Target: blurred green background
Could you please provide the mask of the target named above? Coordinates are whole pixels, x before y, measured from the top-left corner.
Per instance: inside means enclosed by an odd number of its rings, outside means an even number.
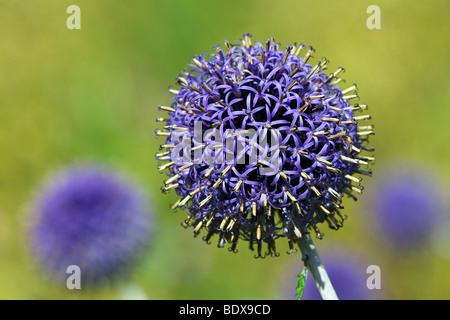
[[[168,101],[168,87],[194,55],[210,51],[212,47],[226,39],[232,42],[250,31],[254,40],[264,41],[272,35],[284,47],[298,41],[316,48],[315,59],[325,56],[331,61],[330,73],[340,66],[345,66],[347,85],[357,81],[361,101],[369,105],[376,131],[370,142],[376,149],[375,175],[384,168],[412,161],[438,173],[443,192],[447,194],[450,172],[449,149],[450,91],[449,0],[436,0],[423,2],[399,1],[267,1],[166,0],[162,1],[0,0],[0,250],[0,299],[114,299],[118,297],[115,283],[91,290],[71,291],[45,280],[29,252],[26,235],[30,201],[39,184],[56,169],[80,160],[93,160],[119,168],[137,179],[145,186],[155,214],[155,234],[147,254],[129,277],[152,299],[280,299],[286,277],[297,264],[299,272],[302,266],[300,254],[286,255],[286,244],[277,245],[282,253],[279,258],[256,259],[242,242],[237,255],[193,238],[191,229],[185,230],[179,225],[187,213],[168,209],[177,199],[174,193],[162,196],[159,189],[165,176],[157,172],[154,156],[161,141],[154,138],[156,109]],[[371,191],[372,179],[366,177],[364,193],[358,203],[346,198],[344,211],[349,217],[344,228],[337,232],[322,227],[326,237],[316,243],[320,251],[335,246],[364,255],[371,264],[380,265],[382,272],[382,287],[380,297],[388,299],[450,299],[450,262],[429,247],[405,254],[387,250],[379,240],[380,234],[373,234],[365,209],[364,199]],[[367,7],[376,3],[381,9],[381,30],[370,30],[366,27]],[[81,30],[68,30],[66,7],[76,3],[81,9]]]

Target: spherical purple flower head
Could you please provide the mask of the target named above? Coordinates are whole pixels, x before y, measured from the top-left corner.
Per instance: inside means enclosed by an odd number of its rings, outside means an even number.
[[[144,246],[149,234],[150,220],[146,204],[138,188],[108,169],[101,167],[89,165],[79,165],[65,170],[44,187],[34,209],[34,222],[31,234],[32,247],[36,255],[49,272],[52,278],[64,281],[69,277],[66,272],[69,265],[76,265],[80,267],[82,283],[89,285],[111,279],[116,275],[123,272],[133,263]]]
[[[435,225],[437,217],[443,208],[443,199],[440,198],[440,192],[436,188],[436,183],[431,174],[424,173],[422,168],[406,167],[391,169],[381,173],[375,184],[375,189],[370,201],[370,205],[369,209],[372,213],[372,219],[378,227],[377,235],[382,236],[391,247],[395,248],[408,249],[416,248],[427,243],[427,239]]]
[[[369,290],[366,283],[369,276],[366,272],[368,265],[363,262],[358,256],[344,252],[322,255],[322,260],[338,297],[341,300],[370,300],[376,298],[376,290]],[[301,300],[322,300],[322,299],[311,273],[309,272]],[[288,287],[287,293],[283,293],[288,300],[295,300],[297,296],[297,284],[298,278],[291,273],[287,283]],[[298,266],[296,266],[296,273],[299,274]]]
[[[217,233],[219,248],[227,242],[232,244],[230,250],[235,251],[239,238],[249,241],[251,249],[256,242],[260,258],[262,243],[267,243],[269,254],[276,256],[275,240],[280,237],[287,237],[292,252],[294,240],[301,237],[301,225],[309,227],[320,236],[316,224],[325,221],[334,229],[340,228],[343,220],[339,210],[343,193],[361,193],[360,179],[352,174],[371,174],[368,170],[359,169],[361,165],[367,165],[372,158],[360,156],[362,149],[373,150],[361,144],[373,133],[372,126],[358,127],[358,122],[370,119],[369,115],[355,116],[354,111],[367,109],[366,105],[351,105],[349,101],[357,97],[355,84],[342,92],[339,88],[341,68],[329,75],[323,73],[329,61],[325,59],[313,66],[308,63],[313,51],[311,47],[302,58],[305,45],[289,46],[284,50],[279,50],[279,44],[270,38],[265,44],[256,42],[253,46],[250,35],[244,35],[244,39],[235,45],[225,42],[225,50],[216,45],[214,54],[196,56],[187,70],[178,76],[179,90],[169,89],[173,95],[170,106],[160,106],[160,110],[169,112],[169,118],[158,118],[157,121],[166,123],[164,129],[156,131],[157,136],[165,136],[166,140],[157,156],[158,160],[167,162],[159,167],[160,172],[166,170],[170,177],[162,188],[164,192],[174,188],[180,199],[174,206],[189,209],[189,215],[183,225],[192,225],[196,236],[202,228],[207,229],[206,242]]]

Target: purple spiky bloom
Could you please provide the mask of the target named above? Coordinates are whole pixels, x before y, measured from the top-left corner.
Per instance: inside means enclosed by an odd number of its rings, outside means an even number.
[[[427,172],[422,168],[413,166],[403,165],[402,167],[392,168],[381,172],[379,179],[376,180],[374,186],[374,192],[370,198],[368,210],[371,212],[372,224],[377,227],[377,236],[381,237],[390,248],[397,249],[411,249],[418,248],[427,243],[430,235],[437,223],[437,218],[443,209],[443,199],[441,199],[439,191],[436,186],[436,180],[432,178],[433,174]]]
[[[305,46],[289,46],[284,50],[279,50],[279,44],[270,38],[265,44],[257,42],[253,45],[249,33],[235,45],[225,42],[225,51],[218,44],[213,54],[196,56],[187,70],[177,77],[180,90],[170,89],[173,95],[170,106],[160,106],[160,110],[169,112],[169,118],[158,118],[157,122],[165,122],[164,130],[156,130],[157,136],[165,136],[166,140],[156,158],[161,161],[169,161],[159,167],[159,171],[166,170],[170,178],[165,181],[164,192],[174,189],[181,199],[172,206],[188,209],[189,215],[183,225],[193,225],[196,236],[202,228],[207,229],[206,242],[215,234],[219,235],[219,247],[223,247],[226,241],[232,244],[230,250],[235,251],[238,238],[258,244],[258,256],[261,257],[261,244],[267,242],[269,254],[276,256],[275,239],[286,236],[292,252],[294,240],[301,237],[301,227],[310,227],[321,237],[317,224],[326,221],[333,230],[342,226],[343,218],[339,211],[342,195],[361,192],[360,178],[354,177],[355,173],[370,175],[370,171],[359,168],[370,163],[374,158],[360,156],[361,150],[374,150],[361,144],[373,133],[372,126],[357,127],[359,122],[370,119],[369,115],[355,116],[354,111],[367,109],[366,105],[351,105],[349,101],[357,97],[355,84],[342,92],[339,88],[341,67],[328,76],[324,71],[329,61],[325,59],[314,66],[309,64],[313,49],[307,50],[304,58],[299,57]]]
[[[52,278],[65,281],[67,277],[67,266],[76,265],[80,267],[82,284],[90,285],[110,279],[132,266],[144,248],[150,232],[150,218],[147,206],[139,187],[113,171],[104,167],[95,165],[77,165],[66,169],[54,177],[41,189],[34,207],[33,225],[31,232],[31,244],[35,254]]]

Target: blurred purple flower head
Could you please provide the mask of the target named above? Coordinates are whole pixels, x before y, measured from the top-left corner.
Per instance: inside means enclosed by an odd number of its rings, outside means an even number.
[[[403,249],[419,247],[427,242],[428,237],[435,226],[438,216],[443,208],[443,199],[440,198],[440,192],[437,188],[431,174],[426,174],[422,169],[404,166],[400,168],[386,170],[381,172],[379,177],[374,184],[375,189],[370,200],[370,207],[369,208],[372,213],[372,220],[378,225],[377,234],[385,238],[390,246]]]
[[[100,166],[88,165],[80,165],[68,168],[55,177],[40,191],[40,195],[34,206],[34,218],[31,233],[32,248],[35,254],[52,278],[65,281],[67,277],[66,271],[68,266],[75,265],[80,266],[82,283],[89,285],[111,279],[131,266],[144,248],[150,232],[150,219],[147,206],[143,196],[137,186],[129,182],[109,169]]]
[[[193,226],[195,236],[203,229],[208,230],[204,240],[208,242],[213,234],[219,234],[218,246],[223,247],[225,243],[231,243],[230,251],[235,251],[238,239],[249,241],[251,249],[257,243],[258,257],[262,256],[262,243],[267,243],[269,255],[278,256],[274,241],[280,237],[287,237],[292,252],[294,241],[301,236],[301,227],[308,227],[321,236],[316,224],[326,221],[331,228],[336,229],[342,226],[343,218],[339,211],[343,194],[361,193],[360,179],[353,174],[371,175],[371,171],[360,168],[367,165],[375,158],[361,155],[362,150],[374,151],[364,144],[373,133],[373,127],[359,123],[371,119],[369,115],[356,116],[354,112],[367,109],[367,105],[351,104],[351,100],[358,98],[355,84],[344,90],[339,89],[341,67],[329,75],[324,72],[329,62],[325,57],[315,65],[309,64],[314,50],[301,44],[281,50],[273,38],[264,43],[252,43],[250,34],[246,34],[235,46],[226,41],[224,50],[218,44],[212,54],[196,56],[187,70],[177,77],[179,90],[169,89],[173,95],[170,106],[160,106],[161,111],[169,112],[169,117],[156,119],[164,124],[164,130],[157,130],[155,135],[165,137],[165,142],[156,156],[159,161],[167,161],[159,167],[159,171],[166,171],[170,178],[164,182],[163,192],[174,189],[181,199],[172,206],[188,209],[189,214],[183,226]]]
[[[356,255],[345,252],[331,253],[322,255],[322,261],[326,269],[337,295],[340,300],[367,300],[376,299],[380,293],[375,290],[369,290],[366,283],[370,274],[366,273],[368,265]],[[301,300],[322,300],[322,299],[311,273],[309,273],[307,279],[304,289],[303,295]],[[286,283],[289,289],[283,294],[288,296],[283,297],[288,300],[295,300],[297,295],[297,289],[296,287],[298,278],[290,271],[291,276]],[[299,268],[297,265],[295,273],[299,274]]]

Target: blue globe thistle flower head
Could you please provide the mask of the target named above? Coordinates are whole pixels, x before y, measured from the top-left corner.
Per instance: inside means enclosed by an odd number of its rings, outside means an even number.
[[[370,300],[382,297],[383,289],[383,283],[381,290],[370,290],[367,285],[367,280],[370,275],[366,273],[369,266],[364,259],[354,253],[346,252],[342,252],[342,249],[322,255],[322,260],[338,297],[341,300]],[[301,300],[322,300],[321,296],[311,273],[309,273],[304,288],[303,294]],[[299,268],[297,264],[294,273],[290,272],[290,276],[283,290],[286,290],[282,294],[286,300],[295,300],[297,296],[297,290],[296,286],[298,278],[294,275],[299,273]]]
[[[94,285],[106,280],[110,280],[120,273],[131,267],[145,247],[150,233],[150,218],[146,202],[141,191],[137,186],[111,170],[101,166],[93,165],[76,165],[62,171],[40,190],[40,194],[34,206],[33,224],[31,230],[31,243],[34,253],[53,279],[64,281],[68,278],[67,270],[68,266],[75,265],[80,267],[82,283],[86,285]]]
[[[431,172],[425,172],[422,167],[420,168],[413,166],[403,165],[402,167],[392,168],[381,172],[379,177],[374,184],[374,191],[372,195],[369,199],[369,209],[371,213],[371,221],[377,228],[377,237],[381,236],[385,241],[386,245],[392,249],[412,249],[421,247],[428,243],[429,237],[436,225],[438,218],[444,206],[444,201],[441,197],[441,193],[437,188],[437,181]]]
[[[365,144],[374,132],[372,126],[363,124],[371,115],[354,115],[359,111],[367,109],[367,105],[351,104],[352,100],[358,98],[355,84],[343,90],[339,88],[342,66],[329,75],[324,72],[329,62],[326,58],[311,66],[313,48],[306,49],[303,44],[287,47],[283,51],[273,38],[264,43],[252,43],[251,35],[247,34],[234,45],[226,41],[224,48],[217,44],[212,54],[195,56],[188,68],[175,79],[180,88],[168,90],[173,94],[169,106],[159,106],[160,111],[168,112],[168,117],[157,118],[165,127],[157,130],[155,134],[166,138],[156,156],[161,163],[158,170],[169,175],[162,188],[163,193],[174,189],[180,199],[172,206],[187,209],[189,213],[183,225],[194,227],[194,235],[198,235],[201,229],[206,229],[205,241],[209,242],[214,233],[218,235],[218,246],[223,247],[227,243],[231,244],[230,251],[236,251],[238,239],[249,241],[251,249],[256,243],[259,257],[266,256],[262,252],[262,244],[267,243],[269,255],[278,256],[274,240],[283,237],[287,238],[292,253],[295,240],[301,237],[302,227],[307,227],[321,237],[317,224],[326,221],[331,228],[336,229],[342,227],[341,200],[345,193],[353,197],[362,192],[361,179],[354,174],[370,175],[371,171],[366,167],[375,159],[361,152],[374,150]]]

